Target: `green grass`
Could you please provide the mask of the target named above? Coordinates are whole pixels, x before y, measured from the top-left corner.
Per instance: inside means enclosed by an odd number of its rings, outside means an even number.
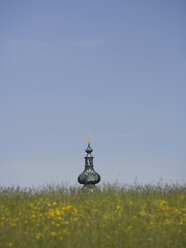
[[[54,248],[62,247],[66,248],[98,248],[104,247],[108,248],[112,247],[123,248],[149,248],[153,247],[160,248],[180,248],[186,247],[185,236],[184,231],[186,215],[186,204],[185,187],[177,185],[153,186],[140,186],[138,185],[121,187],[107,185],[100,190],[92,193],[84,193],[78,188],[73,187],[69,188],[58,186],[49,186],[37,189],[4,188],[0,188],[0,248],[12,247],[23,248],[36,248],[40,247],[47,248],[49,247]]]

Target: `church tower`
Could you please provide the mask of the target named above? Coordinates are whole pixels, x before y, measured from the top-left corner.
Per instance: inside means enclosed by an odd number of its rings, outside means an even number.
[[[92,153],[93,149],[90,146],[90,139],[88,139],[88,146],[86,150],[84,151],[88,154],[85,157],[85,167],[84,171],[80,174],[78,178],[78,182],[81,184],[84,184],[84,186],[83,188],[93,189],[95,188],[95,184],[99,183],[101,179],[100,175],[96,172],[95,171],[93,167],[94,167],[93,162],[93,158],[94,158],[91,153]]]

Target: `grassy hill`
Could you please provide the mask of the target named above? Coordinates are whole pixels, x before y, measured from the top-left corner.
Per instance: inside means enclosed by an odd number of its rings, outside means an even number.
[[[139,185],[120,187],[107,185],[100,190],[92,193],[85,193],[77,187],[68,188],[59,186],[49,186],[37,189],[30,189],[10,188],[0,187],[0,248],[14,247],[21,248],[56,248],[60,247],[69,248],[104,248],[116,247],[119,248],[149,248],[153,247],[164,248],[182,248],[186,246],[184,231],[186,216],[186,202],[185,187],[176,185],[156,186],[139,186]]]

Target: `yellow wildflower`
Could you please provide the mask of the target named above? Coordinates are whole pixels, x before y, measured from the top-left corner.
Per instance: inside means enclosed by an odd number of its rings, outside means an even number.
[[[40,239],[43,235],[42,233],[38,233],[36,236],[36,239]]]
[[[51,231],[51,236],[57,236],[57,233],[53,231],[52,233]]]
[[[142,216],[146,216],[146,212],[143,210],[142,210],[138,213]]]
[[[61,211],[58,209],[56,209],[56,215],[59,215],[57,216],[61,215]]]

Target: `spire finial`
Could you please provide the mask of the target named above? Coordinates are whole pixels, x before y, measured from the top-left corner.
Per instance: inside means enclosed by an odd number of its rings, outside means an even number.
[[[90,144],[90,133],[88,133],[88,144]]]

